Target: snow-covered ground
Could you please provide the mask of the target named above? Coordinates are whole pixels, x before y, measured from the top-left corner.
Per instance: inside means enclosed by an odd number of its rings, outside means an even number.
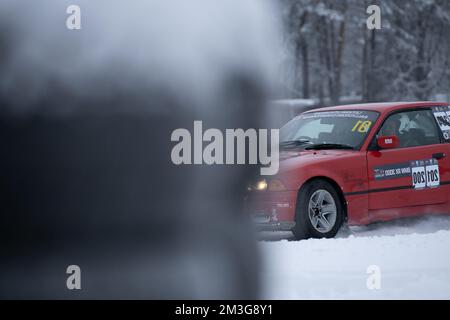
[[[435,216],[375,224],[370,226],[342,230],[335,239],[293,241],[291,233],[263,233],[260,245],[265,261],[263,274],[264,288],[264,298],[269,299],[450,299],[450,216]],[[380,288],[370,290],[367,284],[368,279],[376,281],[376,273],[367,274],[369,266],[378,266],[380,273]]]

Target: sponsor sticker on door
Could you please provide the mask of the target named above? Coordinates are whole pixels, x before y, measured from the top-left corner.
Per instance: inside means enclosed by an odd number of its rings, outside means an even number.
[[[411,167],[409,163],[399,163],[397,164],[393,164],[382,166],[376,167],[374,168],[374,172],[375,180],[387,180],[391,179],[407,177],[411,175]]]
[[[428,160],[423,160],[415,161],[411,162],[411,168],[412,180],[414,189],[419,189],[439,187],[440,183],[440,178],[438,162],[436,159],[430,159]]]
[[[427,188],[432,188],[439,187],[440,183],[440,176],[438,160],[434,159],[428,159],[426,160],[415,160],[408,163],[399,163],[376,167],[373,168],[373,171],[375,180],[386,180],[411,177],[412,181],[412,185],[415,190],[421,190]]]

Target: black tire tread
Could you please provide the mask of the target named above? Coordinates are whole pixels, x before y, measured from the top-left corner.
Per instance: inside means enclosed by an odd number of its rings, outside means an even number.
[[[344,207],[342,202],[335,187],[324,179],[315,179],[308,182],[300,189],[297,200],[295,219],[296,225],[292,231],[296,240],[302,240],[312,238],[333,238],[339,230],[343,222],[344,214]],[[308,204],[311,195],[318,189],[323,189],[328,191],[333,197],[337,207],[337,215],[336,224],[330,232],[324,234],[317,231],[311,224],[308,213]]]

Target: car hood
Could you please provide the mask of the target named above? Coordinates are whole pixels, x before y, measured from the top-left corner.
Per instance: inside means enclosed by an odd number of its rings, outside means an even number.
[[[285,172],[305,166],[311,164],[316,164],[316,165],[320,162],[325,162],[337,159],[343,157],[351,157],[358,151],[350,150],[309,150],[300,149],[296,150],[280,150],[280,167],[279,172],[281,173]]]

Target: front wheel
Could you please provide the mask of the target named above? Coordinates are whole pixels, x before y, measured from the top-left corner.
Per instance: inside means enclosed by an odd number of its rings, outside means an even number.
[[[293,230],[294,235],[297,240],[312,238],[331,238],[335,236],[342,224],[344,215],[342,202],[335,188],[327,181],[318,179],[310,182],[303,186],[299,193],[297,202],[296,215],[296,225]]]

